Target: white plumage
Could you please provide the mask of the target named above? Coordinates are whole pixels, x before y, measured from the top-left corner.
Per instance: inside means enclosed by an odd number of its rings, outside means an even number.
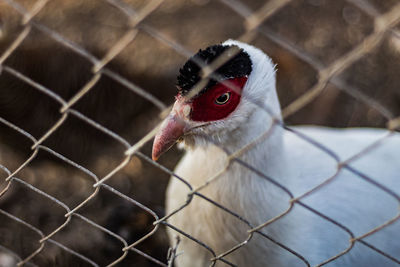
[[[297,198],[332,177],[332,181],[300,200],[303,203],[345,226],[357,237],[366,233],[399,215],[400,175],[400,134],[393,133],[374,148],[349,162],[350,167],[391,190],[396,195],[391,195],[345,168],[341,168],[337,174],[337,161],[324,151],[293,133],[275,125],[268,136],[238,158],[285,187]],[[175,105],[171,116],[180,115],[190,127],[184,136],[187,152],[174,171],[196,188],[202,185],[227,165],[226,171],[199,192],[249,221],[253,226],[257,226],[286,211],[290,206],[290,197],[286,192],[258,174],[234,161],[228,162],[228,155],[218,147],[224,148],[232,153],[245,146],[267,131],[272,125],[271,115],[252,103],[260,101],[280,119],[280,107],[275,88],[275,71],[272,62],[261,50],[240,42],[229,40],[222,45],[235,45],[243,49],[251,58],[252,70],[242,92],[242,98],[238,106],[227,118],[205,124],[190,121],[181,113],[179,104]],[[259,230],[305,257],[311,265],[319,264],[347,249],[350,245],[350,235],[338,226],[296,203],[285,216]],[[200,197],[195,196],[189,205],[169,218],[169,223],[207,244],[218,254],[225,252],[249,237],[248,225]],[[344,162],[387,134],[387,130],[362,128],[356,129],[335,129],[305,126],[292,128],[328,148]],[[256,232],[249,242],[224,258],[237,266],[306,266],[301,260]],[[355,242],[354,248],[326,266],[399,266],[395,262],[362,244]],[[365,241],[395,258],[400,259],[400,219],[365,238]],[[178,251],[184,252],[176,258],[176,266],[208,266],[213,255],[195,242],[182,236]],[[172,176],[167,192],[167,215],[187,201],[188,187]],[[175,243],[176,230],[169,230],[171,245]],[[156,137],[155,145],[160,142],[161,133]],[[228,266],[218,260],[216,266]],[[165,132],[167,121],[160,132]],[[179,138],[175,132],[174,140]]]

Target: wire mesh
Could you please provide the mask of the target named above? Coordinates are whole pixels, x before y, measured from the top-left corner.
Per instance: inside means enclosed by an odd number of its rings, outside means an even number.
[[[321,266],[337,260],[351,251],[358,244],[371,249],[396,265],[400,265],[400,254],[393,255],[377,247],[366,238],[399,221],[400,213],[375,228],[358,235],[341,222],[308,205],[305,199],[333,182],[341,171],[350,172],[400,203],[400,195],[352,166],[354,161],[372,152],[393,136],[400,127],[400,118],[392,107],[381,102],[361,89],[362,85],[349,81],[347,76],[356,73],[352,68],[362,60],[371,58],[387,42],[398,43],[400,34],[396,27],[400,20],[400,4],[373,4],[365,0],[348,0],[338,4],[345,20],[364,28],[358,39],[338,52],[331,48],[321,49],[322,55],[315,54],[312,50],[293,41],[293,32],[285,35],[278,17],[289,18],[296,8],[307,6],[327,12],[322,6],[327,5],[326,1],[311,1],[271,0],[261,4],[234,0],[220,0],[218,4],[194,0],[191,5],[173,1],[132,1],[106,0],[84,5],[77,1],[26,1],[3,0],[0,5],[5,23],[3,32],[7,32],[7,13],[12,14],[15,26],[10,33],[3,33],[7,38],[0,57],[1,75],[17,80],[29,89],[13,93],[9,99],[5,97],[11,91],[3,89],[0,97],[12,103],[1,108],[2,139],[1,170],[3,181],[0,194],[0,212],[3,220],[9,223],[1,226],[2,232],[11,231],[15,233],[11,241],[2,234],[0,240],[1,255],[8,255],[8,265],[52,265],[42,259],[64,255],[62,261],[73,259],[91,266],[110,266],[135,263],[141,266],[173,266],[175,258],[184,253],[179,248],[180,241],[176,239],[167,256],[168,243],[163,225],[210,251],[210,266],[217,264],[236,265],[226,257],[241,249],[257,236],[267,239],[292,255],[307,266],[312,266],[307,258],[262,230],[287,216],[297,207],[301,207],[346,233],[349,242],[346,248],[316,265]],[[305,82],[307,90],[295,93],[282,110],[283,119],[289,120],[322,97],[330,87],[356,100],[358,104],[367,107],[373,120],[379,115],[378,126],[387,126],[388,134],[344,161],[327,147],[289,126],[260,103],[253,103],[273,116],[273,123],[269,130],[238,151],[227,151],[229,163],[200,186],[194,186],[171,170],[177,161],[157,163],[149,158],[148,142],[153,139],[162,121],[171,109],[166,96],[173,96],[172,90],[161,93],[140,84],[128,70],[115,68],[116,59],[129,57],[129,53],[134,53],[135,61],[156,52],[151,47],[152,43],[183,62],[194,53],[185,38],[193,38],[167,32],[157,19],[182,7],[181,16],[189,9],[202,9],[205,4],[237,15],[234,23],[223,29],[228,37],[249,43],[257,43],[260,37],[291,66],[303,62],[314,76],[312,83]],[[335,162],[336,170],[333,175],[301,195],[296,195],[278,181],[241,159],[241,155],[254,148],[260,140],[267,139],[276,128],[283,128],[323,152]],[[288,198],[288,206],[285,211],[259,225],[254,225],[246,218],[203,194],[201,190],[215,182],[231,164],[237,164],[269,182]],[[200,198],[244,223],[247,229],[247,238],[226,251],[215,251],[212,244],[207,243],[169,223],[168,219],[189,206],[194,198]],[[33,38],[32,48],[35,54],[38,40],[47,37],[52,46],[60,46],[65,60],[73,57],[80,58],[76,66],[79,72],[84,65],[83,82],[72,82],[73,90],[66,93],[45,80],[32,78],[17,64],[11,64],[13,55],[21,61],[36,61],[35,57],[24,57],[19,50]],[[134,182],[124,183],[133,172],[137,177],[146,172],[151,176],[170,176],[183,182],[189,190],[186,203],[167,215],[154,202],[163,202],[166,179],[159,183]],[[64,19],[67,15],[54,10],[54,5],[60,5],[59,9],[73,10],[72,14],[86,16],[112,11],[119,25],[105,25],[115,31],[112,41],[100,30],[91,34],[91,29],[78,19],[77,26],[67,27],[74,18]],[[50,122],[36,125],[21,126],[18,119],[6,117],[10,108],[23,108],[24,102],[13,101],[23,96],[34,102],[32,108],[42,105],[51,107]],[[195,95],[212,78],[216,78],[213,71],[236,54],[230,51],[208,66],[201,62],[203,77],[193,91]],[[82,151],[92,137],[72,136],[79,128],[102,137],[95,145],[93,158],[81,160],[87,155]],[[100,94],[105,98],[111,98],[120,91],[125,93],[108,107],[89,98]],[[135,132],[134,137],[121,130],[135,116],[139,117],[132,124],[143,125],[143,129],[129,128]],[[169,67],[152,67],[153,77],[162,72],[177,72]],[[122,203],[107,209],[95,201],[106,202],[108,198],[118,199],[110,203]],[[110,94],[97,88],[105,81],[107,87],[118,85]],[[127,188],[130,184],[144,192],[135,196]],[[138,221],[140,230],[133,236],[127,234]],[[99,52],[93,46],[99,39],[106,38]],[[58,60],[61,70],[67,72],[69,63]],[[325,33],[317,31],[314,42],[321,42]],[[138,111],[125,113],[129,105],[139,105]],[[74,242],[87,242],[87,250],[81,250]],[[69,197],[68,182],[78,184]],[[40,221],[55,215],[42,230]],[[74,140],[74,145],[59,145],[69,138]],[[139,75],[144,75],[140,61],[136,65]],[[144,38],[144,45],[137,49],[138,38]],[[53,57],[52,53],[42,50],[45,59]],[[96,108],[94,114],[84,108],[89,105]],[[41,114],[28,110],[40,122]],[[191,17],[194,21],[189,27],[196,28],[197,18]],[[350,125],[358,119],[351,117],[346,125]],[[132,226],[114,226],[115,221]],[[29,245],[23,246],[14,244],[17,240]],[[31,91],[38,93],[39,98],[32,97]],[[72,80],[79,80],[74,76],[65,75]],[[165,88],[162,79],[156,83]],[[148,248],[150,240],[156,248]],[[97,113],[101,116],[107,113],[107,119],[100,118]],[[166,57],[164,66],[172,60]],[[46,65],[42,71],[51,72]],[[397,90],[389,96],[395,98]],[[27,202],[21,201],[30,194]],[[326,96],[322,105],[328,104]],[[40,61],[34,68],[41,68]],[[95,21],[100,25],[106,21]],[[87,234],[96,230],[98,234]],[[146,51],[147,42],[151,48]],[[12,89],[13,83],[6,83]]]

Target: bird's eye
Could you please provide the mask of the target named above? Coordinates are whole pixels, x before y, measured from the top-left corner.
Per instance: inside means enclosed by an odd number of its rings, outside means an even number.
[[[221,105],[225,104],[229,101],[231,93],[230,95],[230,92],[227,92],[223,94],[216,98],[215,101],[216,104]]]

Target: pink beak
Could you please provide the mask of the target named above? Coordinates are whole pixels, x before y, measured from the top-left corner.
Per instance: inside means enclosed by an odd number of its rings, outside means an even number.
[[[152,154],[152,159],[156,161],[162,154],[170,149],[185,132],[185,123],[183,119],[174,114],[170,114],[163,122],[161,126],[160,130],[155,137],[153,145]]]
[[[174,104],[173,108],[171,112],[168,116],[163,122],[161,126],[159,131],[156,136],[153,144],[152,155],[152,159],[156,161],[161,155],[172,147],[177,141],[180,137],[184,135],[188,128],[190,128],[188,124],[190,121],[189,117],[191,110],[191,104],[186,102],[184,97],[178,95]]]

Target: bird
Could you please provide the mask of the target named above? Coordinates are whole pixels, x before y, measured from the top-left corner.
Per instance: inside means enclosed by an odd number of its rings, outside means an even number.
[[[175,266],[254,266],[318,266],[323,263],[329,266],[399,266],[400,256],[400,221],[399,217],[400,181],[400,136],[399,132],[375,128],[333,128],[311,125],[286,127],[282,121],[281,109],[276,88],[276,66],[263,51],[249,44],[234,40],[228,40],[199,51],[187,61],[179,71],[177,82],[178,91],[171,111],[163,121],[155,137],[151,157],[156,160],[176,143],[186,151],[176,167],[166,190],[166,202],[167,228],[171,246],[176,246]],[[199,88],[204,79],[205,67],[217,66]],[[217,65],[217,58],[227,56],[227,61]]]

